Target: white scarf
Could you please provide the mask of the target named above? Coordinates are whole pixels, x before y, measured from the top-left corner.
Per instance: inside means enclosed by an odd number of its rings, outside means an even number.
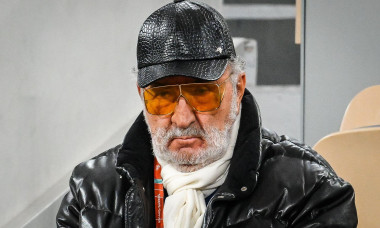
[[[161,173],[163,184],[169,195],[165,200],[164,207],[164,224],[165,228],[197,228],[201,227],[206,209],[205,197],[211,195],[216,189],[218,187],[223,184],[226,178],[236,141],[240,122],[240,111],[233,125],[231,137],[226,154],[220,159],[210,164],[199,170],[193,172],[185,173],[177,171],[173,166],[162,161],[157,157],[158,162],[160,163],[162,168]]]

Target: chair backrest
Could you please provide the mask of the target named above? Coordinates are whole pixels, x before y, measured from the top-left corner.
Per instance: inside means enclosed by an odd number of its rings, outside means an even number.
[[[375,85],[377,86],[372,86],[365,89],[357,94],[351,101],[347,108],[341,123],[340,130],[341,131],[349,130],[364,127],[376,125],[380,125],[380,85]]]
[[[356,203],[359,221],[359,227],[365,228],[370,227],[380,227],[380,144],[380,127],[361,129],[341,132],[331,134],[321,139],[313,148],[326,159],[331,165],[339,176],[351,183],[354,188],[356,197]]]

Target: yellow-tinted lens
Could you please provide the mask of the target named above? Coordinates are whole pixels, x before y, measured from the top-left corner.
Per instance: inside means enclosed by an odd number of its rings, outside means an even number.
[[[177,85],[173,85],[175,86],[168,86],[156,87],[148,89],[144,91],[144,99],[146,106],[147,110],[150,114],[157,115],[164,115],[169,114],[173,112],[176,105],[177,100],[180,94],[179,86]]]
[[[181,88],[182,94],[186,99],[192,107],[193,107],[198,111],[211,111],[216,109],[219,108],[221,100],[219,89],[218,85],[209,83],[196,83],[192,84],[185,84],[181,85]]]

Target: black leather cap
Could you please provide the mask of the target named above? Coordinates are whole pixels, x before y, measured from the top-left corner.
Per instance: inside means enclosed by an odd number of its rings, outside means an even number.
[[[138,74],[138,85],[143,88],[158,79],[168,76],[186,76],[198,78],[206,80],[215,80],[219,79],[227,67],[228,59],[236,55],[233,43],[226,23],[223,17],[214,9],[204,3],[177,0],[164,6],[150,15],[143,24],[139,34],[137,48]]]

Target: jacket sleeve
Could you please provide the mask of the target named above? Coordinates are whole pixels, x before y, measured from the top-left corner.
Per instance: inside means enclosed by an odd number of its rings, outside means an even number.
[[[335,227],[347,228],[356,227],[358,222],[355,204],[355,195],[352,186],[338,177],[330,177],[321,178],[321,180],[314,188],[305,200],[304,205],[300,213],[290,227],[300,228]]]
[[[65,227],[66,228],[74,228],[79,227],[80,206],[78,201],[76,187],[72,176],[70,179],[70,190],[64,197],[62,201],[56,217],[56,220],[57,228]]]

